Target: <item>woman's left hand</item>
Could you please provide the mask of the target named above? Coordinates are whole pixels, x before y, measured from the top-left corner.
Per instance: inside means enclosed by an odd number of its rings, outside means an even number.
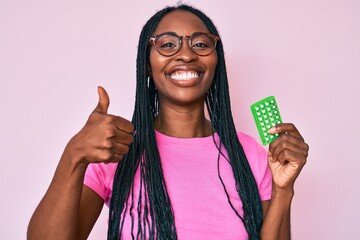
[[[268,131],[272,134],[278,133],[280,134],[277,139],[270,144],[269,149],[268,160],[270,169],[272,173],[273,181],[273,186],[274,190],[288,190],[293,191],[293,187],[296,179],[300,173],[307,160],[309,148],[308,144],[306,144],[303,138],[300,133],[294,125],[290,123],[283,123],[277,125]]]

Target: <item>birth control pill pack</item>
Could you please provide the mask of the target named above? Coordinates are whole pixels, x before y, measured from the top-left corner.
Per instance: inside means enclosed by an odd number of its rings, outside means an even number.
[[[274,96],[269,96],[251,105],[251,109],[257,128],[263,145],[265,146],[273,141],[277,138],[279,134],[271,134],[267,131],[272,127],[278,124],[282,123],[282,121],[279,110],[276,100]]]

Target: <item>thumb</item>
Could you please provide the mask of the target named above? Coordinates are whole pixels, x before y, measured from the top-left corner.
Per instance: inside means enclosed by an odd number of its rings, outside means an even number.
[[[98,87],[98,91],[99,99],[97,107],[95,108],[94,112],[98,112],[103,114],[107,114],[108,109],[110,102],[109,96],[108,95],[106,91],[103,87],[99,86]]]

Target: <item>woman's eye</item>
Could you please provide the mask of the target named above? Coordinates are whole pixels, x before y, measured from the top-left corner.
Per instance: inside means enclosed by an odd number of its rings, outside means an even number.
[[[166,42],[168,43],[164,43],[160,44],[160,48],[173,48],[177,46],[175,44],[171,42]]]
[[[209,47],[206,43],[202,42],[197,42],[199,43],[195,43],[191,46],[194,48],[208,48]]]

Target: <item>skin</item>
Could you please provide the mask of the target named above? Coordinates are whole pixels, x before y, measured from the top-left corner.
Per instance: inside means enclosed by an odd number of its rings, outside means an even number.
[[[217,62],[217,54],[215,50],[209,56],[199,56],[192,51],[188,44],[187,38],[185,38],[180,52],[173,56],[169,57],[162,56],[152,47],[150,55],[151,71],[154,82],[159,94],[160,107],[159,114],[155,120],[155,128],[159,131],[167,135],[183,138],[188,137],[202,137],[211,135],[211,125],[206,119],[204,113],[204,99],[206,94],[212,83]],[[196,32],[209,32],[204,23],[197,17],[191,13],[186,11],[174,11],[163,18],[153,35],[160,34],[166,32],[174,32],[179,36],[190,36]],[[200,77],[190,81],[173,81],[169,75],[175,71],[194,71],[201,72]]]
[[[82,184],[88,163],[111,162],[121,161],[133,140],[132,135],[134,129],[131,122],[121,117],[107,113],[110,102],[109,97],[104,88],[98,87],[99,100],[98,105],[90,115],[85,125],[68,143],[59,162],[52,181],[46,193],[32,216],[28,228],[28,239],[86,239],[94,225],[104,205],[103,199],[92,190]],[[150,55],[150,63],[151,73],[159,93],[159,99],[160,111],[154,122],[154,126],[158,131],[170,136],[182,138],[195,137],[203,137],[211,135],[211,123],[205,118],[204,109],[204,101],[205,95],[212,82],[217,61],[216,51],[207,56],[200,57],[193,53],[185,41],[179,53],[170,57],[164,57],[152,48]],[[294,183],[306,161],[309,148],[299,132],[293,124],[281,124],[272,129],[270,133],[283,133],[269,147],[269,164],[273,178],[273,190],[271,200],[263,202],[264,222],[261,231],[261,239],[290,239],[290,213],[291,203],[294,193]],[[206,27],[198,17],[186,11],[177,10],[170,13],[161,20],[153,35],[168,31],[176,32],[179,36],[184,35],[190,35],[195,32],[208,32]],[[200,77],[189,81],[173,81],[168,75],[175,70],[188,71],[201,71]]]

